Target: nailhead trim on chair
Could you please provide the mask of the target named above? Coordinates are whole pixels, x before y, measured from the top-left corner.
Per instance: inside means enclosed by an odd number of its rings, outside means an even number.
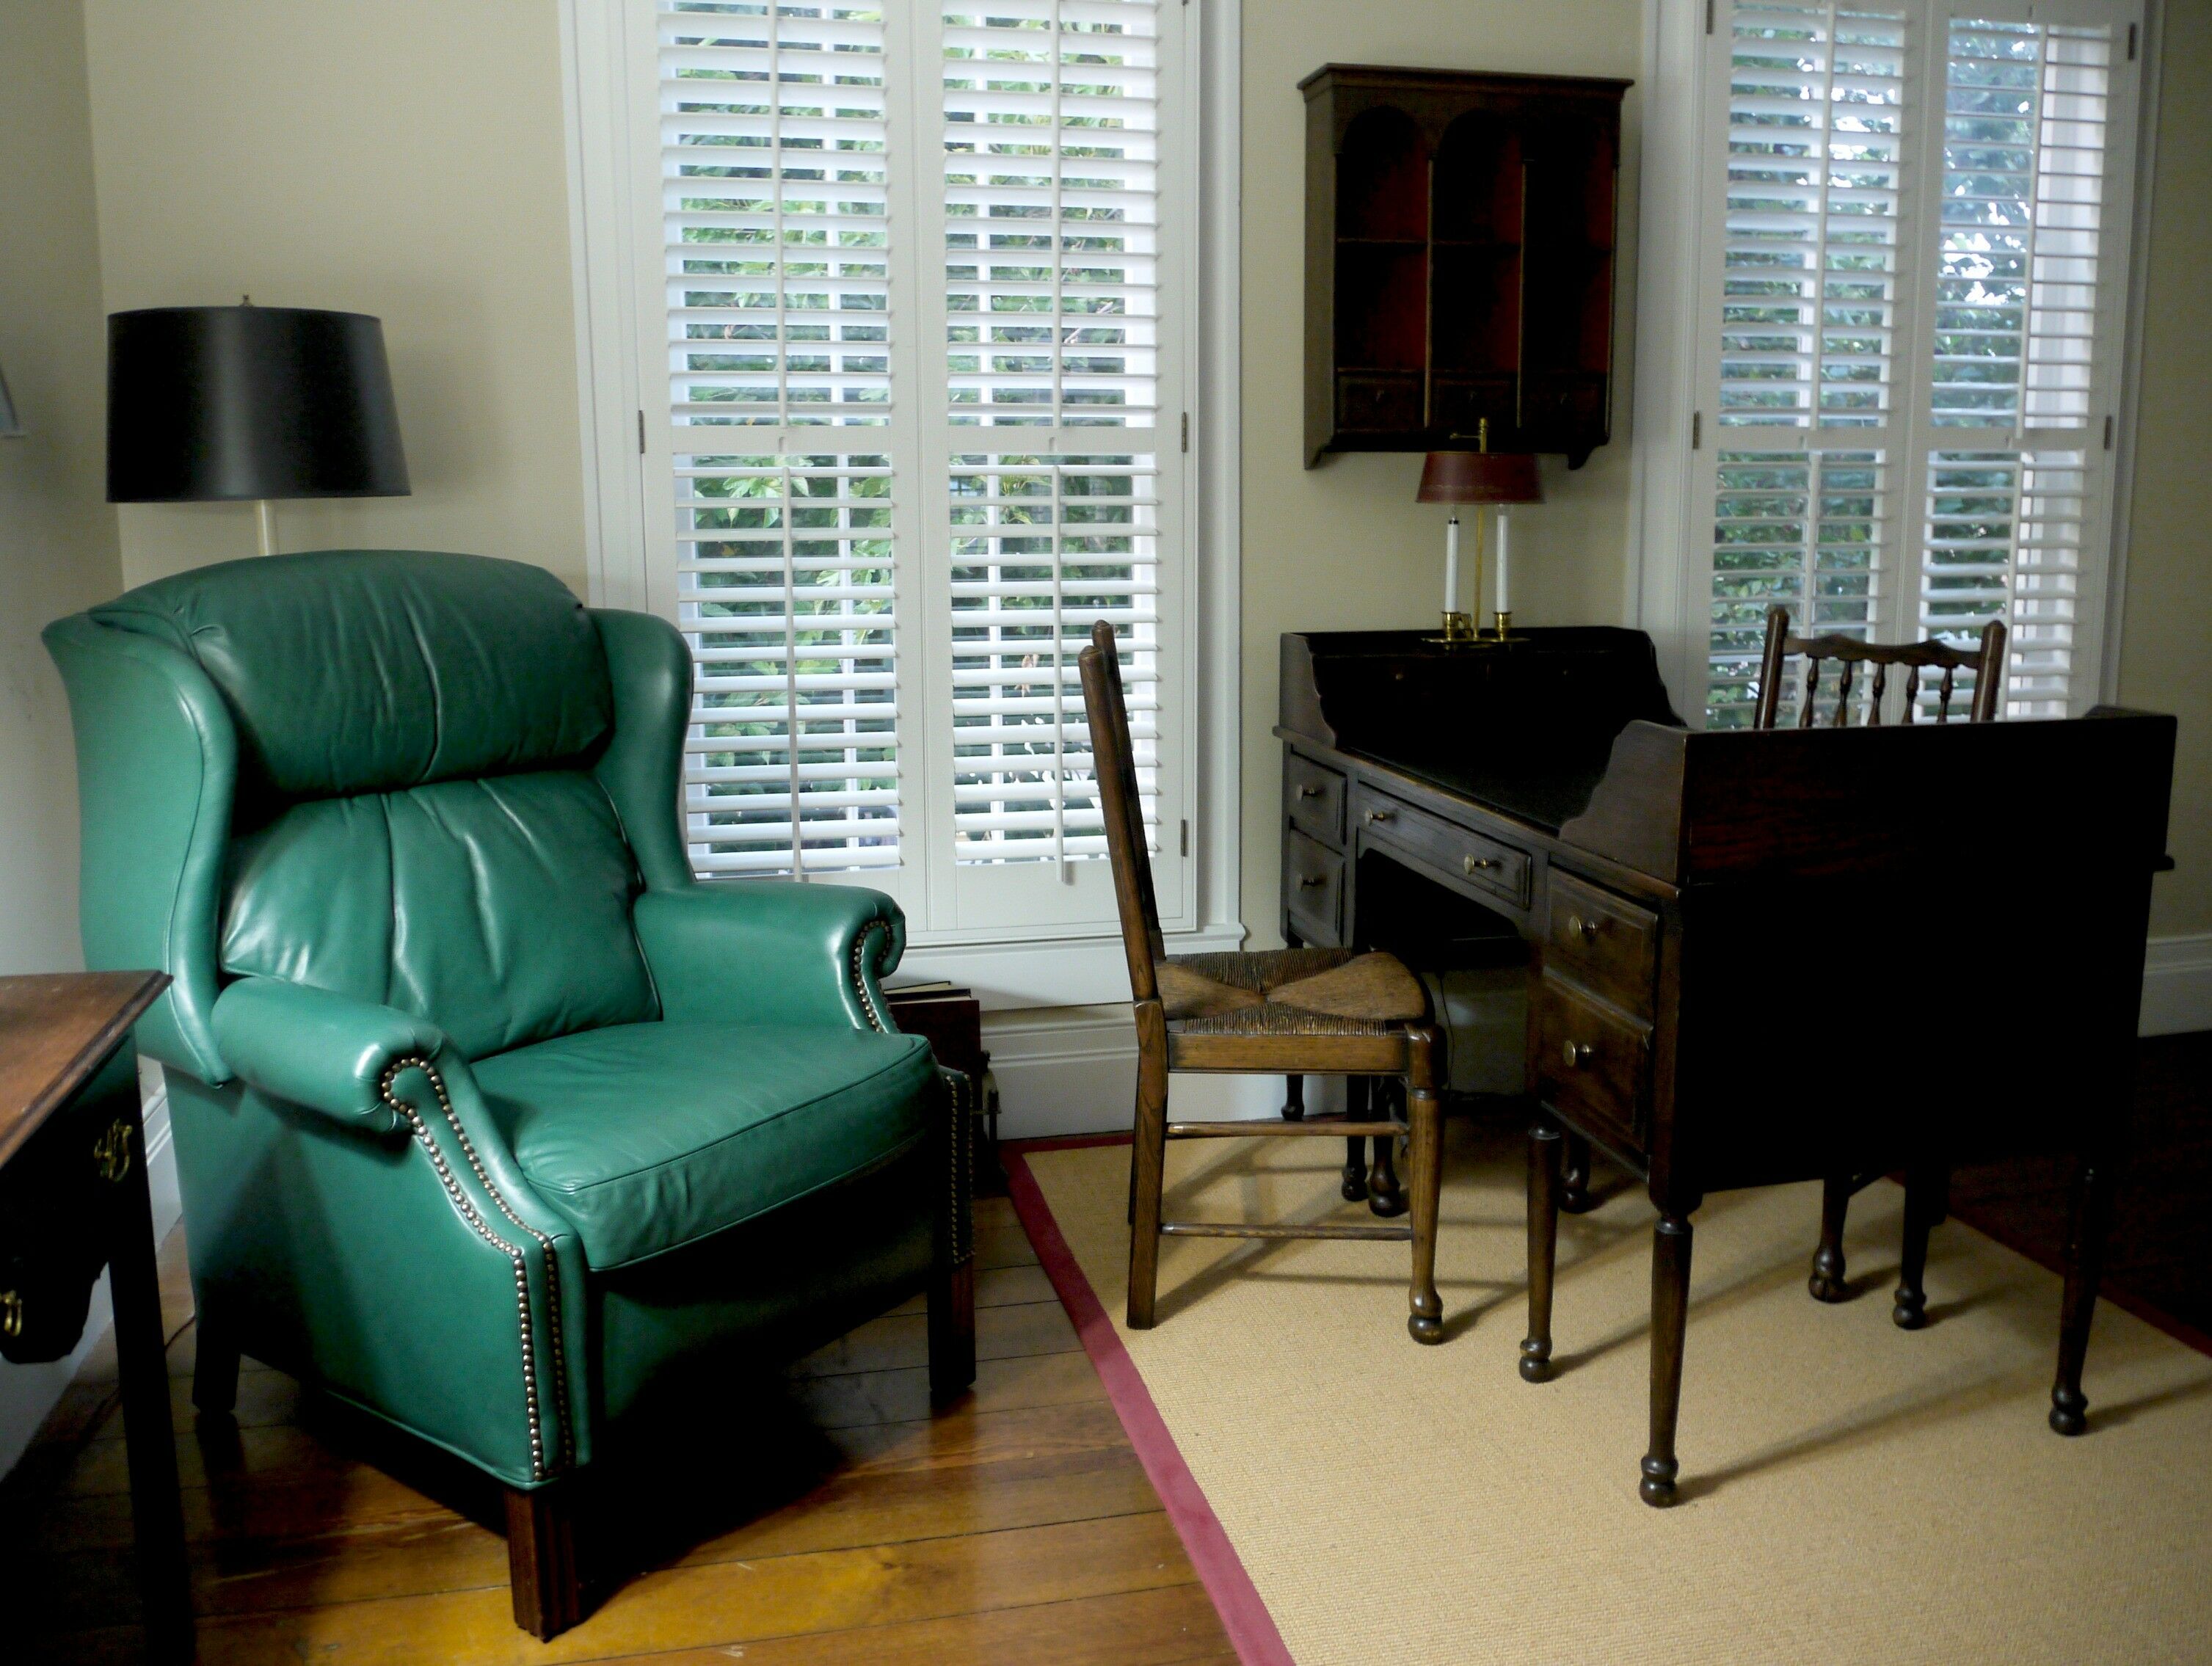
[[[495,1233],[459,1187],[429,1127],[418,1112],[393,1091],[395,1080],[409,1069],[420,1069],[430,1083],[446,1117],[468,1148],[441,1078],[428,1057],[412,1055],[393,1061],[380,1077],[380,1091],[386,1103],[411,1126],[416,1140],[423,1146],[457,1213],[483,1241],[506,1254],[515,1274],[524,1387],[533,1481],[547,1478],[525,1252]],[[550,1241],[538,1235],[546,1250],[549,1290],[549,1326],[558,1350],[558,1283]],[[487,1179],[471,1149],[470,1163],[487,1191],[511,1220],[516,1218]],[[563,1396],[562,1424],[565,1432],[568,1420],[564,1366],[556,1351],[556,1379]]]
[[[874,1030],[889,1034],[894,1028],[878,1008],[870,993],[864,971],[870,942],[876,938],[888,935],[888,928],[882,921],[870,921],[854,939],[850,954],[850,973],[852,983],[865,1015]]]
[[[939,1066],[939,1073],[948,1089],[952,1122],[950,1171],[951,1198],[947,1216],[951,1237],[950,1266],[957,1268],[971,1260],[973,1254],[972,1212],[962,1205],[972,1194],[974,1116],[970,1103],[971,1084],[963,1073]]]

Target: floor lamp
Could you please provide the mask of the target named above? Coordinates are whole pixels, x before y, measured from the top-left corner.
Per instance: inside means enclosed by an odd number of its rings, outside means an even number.
[[[109,317],[108,500],[113,502],[254,502],[263,555],[276,553],[275,499],[407,496],[410,487],[380,324],[375,317],[346,313],[252,306],[171,307],[118,313]]]

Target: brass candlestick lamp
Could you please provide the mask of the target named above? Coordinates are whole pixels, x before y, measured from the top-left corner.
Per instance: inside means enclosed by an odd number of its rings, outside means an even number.
[[[1473,611],[1459,609],[1458,541],[1459,518],[1455,513],[1447,520],[1444,599],[1441,635],[1425,639],[1454,647],[1511,641],[1505,505],[1541,502],[1541,491],[1534,455],[1491,453],[1487,447],[1487,419],[1479,424],[1476,451],[1452,450],[1428,453],[1417,496],[1417,502],[1498,506],[1499,524],[1498,583],[1494,634],[1484,635],[1479,623],[1482,592],[1483,540],[1481,517],[1476,520]]]

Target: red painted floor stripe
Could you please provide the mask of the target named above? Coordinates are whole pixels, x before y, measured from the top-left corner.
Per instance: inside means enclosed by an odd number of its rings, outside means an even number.
[[[1054,1287],[1061,1300],[1152,1485],[1161,1499],[1244,1666],[1295,1666],[1291,1655],[1214,1511],[1191,1473],[1113,1324],[1071,1252],[1026,1162],[1027,1152],[1128,1141],[1126,1134],[1027,1142],[1003,1152],[1012,1201]]]

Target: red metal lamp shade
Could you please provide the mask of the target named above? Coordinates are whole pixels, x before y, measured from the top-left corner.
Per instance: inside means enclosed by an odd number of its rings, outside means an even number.
[[[1462,451],[1429,452],[1417,495],[1417,502],[1462,504],[1538,502],[1543,501],[1534,456]]]

